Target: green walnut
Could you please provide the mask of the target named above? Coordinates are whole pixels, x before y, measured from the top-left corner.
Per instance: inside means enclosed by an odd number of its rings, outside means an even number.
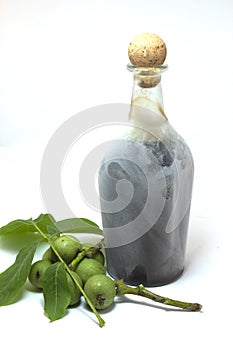
[[[96,274],[98,275],[94,275],[87,280],[84,286],[84,290],[96,309],[101,310],[107,309],[109,306],[113,304],[114,299],[116,295],[116,290],[114,282],[111,278],[105,275],[101,274]]]
[[[81,278],[83,283],[83,284],[92,276],[98,274],[106,274],[106,271],[104,266],[96,260],[92,258],[84,258],[78,265],[75,271],[76,271]]]
[[[71,298],[69,306],[72,306],[76,304],[80,301],[81,296],[81,292],[78,286],[77,285],[68,273],[67,274],[67,279],[68,287],[70,291],[71,295]],[[76,279],[81,287],[83,286],[83,285],[82,281],[80,277],[76,272],[72,271],[71,272],[72,276]]]
[[[71,235],[60,235],[53,243],[55,249],[64,261],[68,264],[72,262],[80,251],[82,250],[82,246],[79,240],[75,237]]]
[[[42,259],[46,260],[50,260],[53,264],[54,263],[58,261],[58,258],[54,252],[51,247],[47,249],[44,253],[42,257]]]
[[[28,277],[31,284],[35,287],[41,289],[43,288],[43,280],[45,272],[50,265],[52,264],[50,260],[47,260],[43,259],[37,261],[33,264],[32,264],[29,275]]]

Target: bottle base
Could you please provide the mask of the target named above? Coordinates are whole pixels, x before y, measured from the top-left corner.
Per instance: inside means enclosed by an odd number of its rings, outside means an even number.
[[[147,281],[145,282],[141,281],[136,281],[128,279],[120,278],[119,276],[115,276],[114,274],[107,270],[107,272],[113,279],[117,280],[122,279],[124,282],[125,283],[131,286],[138,286],[139,284],[143,284],[144,287],[158,287],[166,285],[173,283],[179,279],[183,275],[184,269],[184,267],[182,270],[178,272],[175,276],[163,280]]]

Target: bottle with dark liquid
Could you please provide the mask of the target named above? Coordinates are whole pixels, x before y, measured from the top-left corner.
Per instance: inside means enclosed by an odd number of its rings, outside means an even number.
[[[184,267],[193,179],[193,160],[189,149],[184,140],[178,134],[170,124],[164,112],[161,84],[161,74],[167,69],[166,65],[160,66],[139,68],[128,64],[128,69],[133,72],[134,78],[133,90],[129,118],[130,127],[121,139],[116,140],[105,156],[99,170],[99,189],[104,238],[106,251],[107,271],[114,279],[122,279],[127,283],[132,285],[157,286],[166,284],[175,280],[182,274]]]

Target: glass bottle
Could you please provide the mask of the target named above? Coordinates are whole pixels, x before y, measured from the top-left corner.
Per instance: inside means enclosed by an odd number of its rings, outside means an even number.
[[[102,220],[106,253],[107,271],[114,279],[122,279],[127,283],[132,285],[157,286],[166,284],[175,280],[182,274],[184,267],[193,179],[193,159],[190,151],[184,140],[174,129],[169,122],[164,112],[161,84],[161,74],[168,69],[166,65],[153,68],[139,68],[128,64],[128,70],[133,71],[134,79],[132,97],[129,115],[129,125],[122,137],[115,141],[104,157],[99,170],[98,178]]]

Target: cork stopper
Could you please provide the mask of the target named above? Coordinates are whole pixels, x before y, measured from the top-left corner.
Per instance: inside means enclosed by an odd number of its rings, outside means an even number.
[[[166,46],[164,42],[158,35],[149,33],[143,33],[133,38],[129,45],[128,50],[128,54],[130,62],[135,66],[140,67],[154,67],[159,66],[163,64],[166,58],[167,51]]]
[[[161,79],[159,66],[163,64],[166,58],[167,51],[166,46],[164,42],[158,35],[149,33],[143,33],[133,38],[128,47],[128,55],[131,63],[137,72],[136,81],[139,86],[143,88],[150,88],[158,85]]]

